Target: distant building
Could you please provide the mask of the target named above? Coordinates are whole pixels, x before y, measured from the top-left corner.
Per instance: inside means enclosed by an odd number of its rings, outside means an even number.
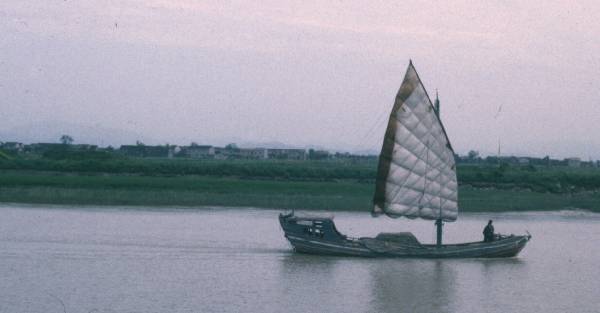
[[[306,150],[304,149],[267,149],[267,154],[269,159],[284,159],[305,160],[306,158]]]
[[[134,145],[123,145],[119,148],[119,152],[124,155],[134,157],[164,157],[164,158],[172,156],[175,146],[167,146],[169,145],[161,146]]]
[[[215,147],[208,145],[193,145],[191,146],[181,147],[181,152],[180,150],[179,155],[186,157],[197,159],[201,159],[214,158],[215,156]]]
[[[580,167],[581,165],[581,159],[576,157],[571,157],[573,158],[569,158],[565,159],[567,166],[572,167]]]
[[[217,159],[228,159],[233,153],[233,151],[231,151],[235,149],[228,149],[220,147],[215,147],[214,150],[214,158]]]
[[[328,159],[330,155],[328,151],[324,150],[316,150],[310,149],[308,154],[308,158],[312,160],[319,160]],[[344,154],[336,153],[336,156],[340,155],[339,156],[343,155],[347,157],[348,158],[350,158],[351,154],[347,153]]]
[[[372,162],[377,161],[378,157],[378,155],[364,155],[352,154],[348,152],[342,152],[344,153],[337,152],[334,154],[330,154],[329,157],[330,158],[345,162],[354,163],[359,163]],[[310,159],[310,154],[309,157]]]
[[[520,157],[522,158],[518,158],[518,163],[521,165],[529,165],[530,163],[530,159],[525,157]]]
[[[6,142],[2,144],[1,143],[0,148],[7,151],[17,152],[19,153],[24,151],[25,144],[18,142]]]
[[[98,146],[96,145],[82,144],[75,144],[73,145],[68,145],[70,149],[78,151],[94,151],[98,149]]]
[[[219,147],[214,147],[214,157],[217,159],[266,159],[268,156],[267,149],[263,148],[248,148],[226,147],[225,148]]]
[[[217,159],[287,159],[304,160],[308,157],[305,149],[277,149],[255,148],[240,148],[228,146],[229,147],[214,147],[214,158]]]
[[[239,158],[248,159],[264,159],[268,158],[267,149],[263,148],[241,148],[239,149],[238,150]]]
[[[591,161],[581,161],[580,167],[595,167],[595,162],[594,162],[590,160]]]
[[[25,151],[29,153],[38,154],[42,154],[51,150],[62,149],[65,145],[61,143],[34,143],[36,144],[32,144],[25,146]]]

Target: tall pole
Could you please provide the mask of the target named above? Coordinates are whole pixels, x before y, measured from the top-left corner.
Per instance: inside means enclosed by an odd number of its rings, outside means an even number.
[[[443,222],[441,218],[439,219],[437,219],[435,223],[437,232],[436,244],[439,248],[442,244],[442,232]]]
[[[435,223],[437,236],[436,237],[436,246],[440,248],[442,244],[442,240],[443,222],[441,218],[441,206],[440,208],[440,218],[437,219]],[[440,116],[440,103],[437,88],[436,91],[436,98],[434,104],[435,112],[439,120]]]

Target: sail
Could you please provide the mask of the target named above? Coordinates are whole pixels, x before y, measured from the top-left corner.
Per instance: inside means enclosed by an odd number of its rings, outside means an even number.
[[[425,219],[451,221],[456,220],[458,212],[457,197],[457,180],[454,156],[454,152],[441,122],[411,61],[397,95],[387,126],[379,161],[374,198],[373,216],[385,214],[391,217],[421,218]]]

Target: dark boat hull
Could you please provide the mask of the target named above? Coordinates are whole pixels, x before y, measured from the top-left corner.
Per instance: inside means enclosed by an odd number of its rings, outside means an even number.
[[[532,236],[499,236],[497,240],[490,242],[476,242],[457,244],[449,244],[440,246],[421,244],[410,233],[390,234],[381,234],[374,238],[350,238],[338,232],[331,218],[297,217],[293,213],[285,215],[280,214],[279,219],[286,237],[297,252],[322,255],[354,256],[363,257],[393,257],[416,258],[490,258],[515,257],[525,246]]]

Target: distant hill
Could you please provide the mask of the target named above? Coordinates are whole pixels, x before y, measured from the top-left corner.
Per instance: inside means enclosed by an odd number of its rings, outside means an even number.
[[[93,144],[101,146],[119,146],[125,144],[133,144],[138,140],[150,144],[155,144],[159,142],[148,137],[131,131],[119,129],[106,128],[100,125],[88,126],[67,122],[43,122],[45,123],[28,124],[5,130],[0,130],[0,141],[13,141],[26,143],[49,142],[58,142],[61,135],[66,134],[72,136],[75,144]]]

